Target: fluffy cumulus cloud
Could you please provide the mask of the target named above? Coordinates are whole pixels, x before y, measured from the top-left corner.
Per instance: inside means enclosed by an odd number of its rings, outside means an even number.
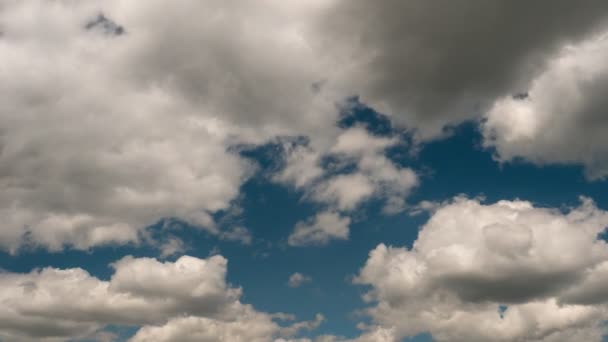
[[[384,212],[388,214],[394,214],[405,210],[405,199],[409,193],[418,183],[418,178],[415,172],[410,168],[397,165],[385,155],[386,149],[399,143],[399,139],[372,135],[364,127],[353,127],[341,131],[325,149],[317,149],[309,145],[288,146],[285,167],[273,177],[275,181],[293,186],[304,193],[304,199],[326,206],[326,210],[303,222],[298,223],[289,239],[290,245],[325,244],[331,239],[348,239],[350,220],[348,216],[365,202],[372,199],[379,199],[385,201]],[[334,162],[323,165],[323,158],[331,158]]]
[[[360,95],[362,101],[412,129],[420,140],[432,139],[442,135],[446,127],[471,119],[487,120],[483,128],[486,147],[496,147],[498,159],[505,161],[520,157],[538,164],[564,163],[585,165],[588,178],[605,177],[608,173],[605,145],[606,111],[607,72],[604,61],[607,55],[608,5],[603,1],[588,0],[575,3],[567,0],[538,2],[524,5],[506,0],[471,0],[438,4],[422,0],[377,2],[336,0],[323,13],[315,27],[323,36],[326,49],[343,61],[335,81],[344,92]]]
[[[297,187],[311,187],[309,198],[348,212],[365,200],[385,193],[388,213],[402,210],[404,196],[415,182],[413,172],[395,166],[378,152],[392,140],[371,139],[356,131],[344,132],[336,127],[337,107],[347,96],[360,95],[361,100],[411,128],[421,140],[439,136],[445,126],[478,116],[488,108],[487,145],[496,146],[501,159],[523,156],[539,162],[582,162],[589,166],[591,176],[602,176],[605,169],[601,122],[603,76],[590,78],[591,74],[605,75],[602,61],[604,39],[579,45],[575,52],[559,53],[567,43],[580,41],[601,29],[608,4],[600,0],[535,2],[524,7],[509,0],[468,1],[439,6],[422,0],[373,2],[337,0],[293,1],[264,0],[260,2],[178,0],[168,6],[162,1],[89,0],[77,1],[4,0],[0,5],[0,121],[0,215],[6,227],[0,232],[0,248],[14,252],[23,246],[38,246],[57,251],[67,246],[84,249],[103,244],[141,242],[143,228],[165,217],[176,217],[220,235],[211,215],[228,208],[255,167],[232,152],[233,145],[262,143],[276,136],[308,136],[311,151],[296,151],[289,159],[306,166],[302,171],[286,168],[283,179],[293,179]],[[359,158],[356,173],[327,179],[317,160],[331,151]],[[507,97],[516,92],[529,92],[529,99],[515,103]],[[573,126],[580,138],[573,144],[563,131]],[[527,144],[528,135],[548,131],[533,144]]]
[[[590,180],[608,176],[606,93],[608,86],[608,2],[601,0],[548,0],[525,3],[506,0],[470,0],[439,3],[423,0],[394,1],[330,0],[294,1],[179,0],[173,1],[85,0],[0,0],[0,250],[12,253],[38,246],[54,252],[67,247],[86,250],[99,245],[139,243],[157,238],[145,228],[166,218],[204,229],[221,239],[251,244],[255,240],[241,222],[218,222],[216,214],[237,212],[241,186],[258,170],[254,162],[239,155],[239,147],[296,139],[299,143],[285,145],[285,165],[272,176],[275,182],[292,187],[319,211],[297,223],[288,239],[289,246],[320,245],[349,238],[349,226],[365,203],[381,201],[384,215],[405,211],[407,196],[420,182],[414,171],[387,158],[387,149],[406,147],[397,135],[378,136],[359,126],[344,128],[337,125],[345,99],[356,95],[361,103],[389,116],[398,129],[409,128],[417,145],[444,135],[445,128],[473,118],[479,120],[485,144],[501,162],[521,158],[537,163],[583,164]],[[522,200],[484,204],[472,199],[457,198],[448,203],[423,202],[411,211],[433,210],[412,249],[377,246],[355,281],[372,286],[365,299],[376,303],[368,312],[376,322],[353,340],[328,335],[316,338],[317,342],[391,342],[429,330],[437,341],[600,341],[608,315],[608,246],[596,237],[608,224],[608,214],[586,199],[568,211],[540,208]],[[82,338],[113,339],[103,328],[112,325],[139,327],[131,341],[311,341],[294,337],[300,329],[314,329],[324,318],[284,326],[275,321],[278,316],[260,312],[240,301],[241,290],[226,284],[226,261],[221,255],[203,259],[184,256],[172,262],[126,257],[114,263],[111,279],[100,279],[79,268],[66,269],[46,268],[24,273],[0,272],[0,338],[4,341],[64,341]],[[179,254],[192,247],[170,232],[155,241],[162,257]],[[307,277],[294,275],[293,283],[302,283]]]
[[[0,286],[4,290],[0,294],[0,340],[5,341],[64,341],[97,336],[100,329],[107,325],[119,325],[142,326],[131,341],[271,341],[279,335],[291,336],[302,329],[314,329],[324,319],[321,315],[313,322],[298,322],[283,328],[273,320],[275,316],[257,311],[252,307],[239,301],[241,289],[230,287],[225,281],[227,261],[221,256],[215,256],[205,259],[184,256],[173,262],[160,262],[154,259],[126,257],[112,264],[114,273],[109,281],[98,279],[80,268],[66,269],[45,268],[25,274],[15,273],[0,273]]]
[[[608,144],[606,132],[608,128],[607,102],[605,94],[608,87],[608,68],[604,62],[608,57],[608,35],[602,34],[580,43],[567,46],[549,62],[543,72],[531,82],[529,90],[524,98],[508,97],[496,101],[488,114],[483,126],[486,146],[494,147],[500,160],[510,160],[518,157],[522,157],[538,164],[555,163],[571,164],[576,163],[585,165],[587,176],[591,178],[600,178],[608,175]]]
[[[367,262],[356,279],[356,283],[372,285],[364,299],[378,303],[368,311],[378,325],[394,330],[397,337],[412,336],[429,330],[437,341],[600,341],[605,331],[603,323],[608,317],[608,293],[601,284],[607,279],[608,245],[597,237],[608,225],[608,213],[599,209],[588,199],[582,199],[581,205],[566,212],[553,209],[539,208],[526,201],[501,201],[494,204],[483,204],[476,200],[458,198],[438,209],[424,226],[411,249],[379,246],[371,252]]]
[[[365,201],[372,198],[378,198],[386,200],[390,211],[399,211],[398,207],[393,204],[405,198],[412,188],[416,186],[418,181],[416,174],[412,169],[397,165],[385,156],[385,150],[398,144],[399,140],[395,138],[371,135],[364,127],[354,127],[340,131],[333,141],[324,149],[319,149],[306,145],[288,146],[285,167],[273,178],[278,182],[290,184],[305,192],[305,198],[315,202],[320,203],[344,212],[352,211]],[[327,165],[321,165],[324,157],[333,158],[334,162]],[[342,173],[341,168],[348,169]]]
[[[161,1],[138,3],[127,1],[71,1],[7,0],[0,4],[0,121],[0,214],[4,227],[0,233],[0,248],[14,252],[22,245],[42,246],[55,251],[67,246],[82,249],[101,244],[139,242],[142,228],[164,217],[177,217],[218,234],[210,215],[228,207],[254,167],[227,150],[234,144],[261,142],[278,134],[323,135],[333,130],[336,111],[332,100],[313,85],[327,75],[322,70],[323,59],[317,57],[301,33],[308,24],[307,18],[323,6],[321,0],[294,5],[272,0],[254,4],[232,1],[176,1],[169,6]]]

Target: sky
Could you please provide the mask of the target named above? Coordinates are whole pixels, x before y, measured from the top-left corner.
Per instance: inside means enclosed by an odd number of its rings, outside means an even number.
[[[541,0],[525,3],[507,0],[428,1],[356,0],[174,0],[0,0],[0,342],[219,342],[551,342],[608,340],[608,112],[608,4],[604,1]]]

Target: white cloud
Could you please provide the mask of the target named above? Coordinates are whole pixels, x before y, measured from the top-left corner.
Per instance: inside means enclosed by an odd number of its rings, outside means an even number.
[[[364,298],[378,304],[368,311],[378,325],[394,329],[397,337],[409,336],[429,331],[437,341],[568,341],[582,336],[591,341],[599,341],[604,331],[602,323],[608,316],[608,308],[603,304],[607,299],[606,292],[597,285],[605,277],[608,260],[608,245],[596,237],[608,226],[608,213],[599,209],[588,199],[583,199],[581,206],[566,213],[553,209],[538,208],[526,201],[503,201],[486,205],[470,199],[457,198],[451,203],[445,204],[436,211],[424,226],[411,250],[380,245],[372,253],[356,279],[356,283],[372,285],[372,289]]]
[[[326,245],[329,241],[334,239],[343,240],[348,239],[349,233],[349,225],[351,221],[349,217],[344,217],[335,212],[321,212],[306,221],[298,222],[288,240],[289,245],[294,246],[317,245]]]
[[[304,192],[305,199],[325,205],[327,209],[313,218],[309,218],[308,223],[299,222],[289,239],[289,245],[315,244],[326,244],[330,238],[348,238],[348,224],[334,224],[339,230],[333,231],[317,223],[320,217],[333,217],[335,222],[340,214],[349,215],[364,202],[373,198],[377,198],[385,201],[384,212],[388,214],[394,214],[405,210],[405,200],[411,189],[418,185],[418,177],[412,169],[398,166],[385,156],[385,149],[398,143],[398,139],[373,136],[362,127],[353,127],[340,132],[333,143],[323,150],[316,150],[310,146],[300,146],[287,149],[286,166],[273,177],[275,181],[293,185]],[[320,164],[322,156],[333,156],[338,160],[337,164],[353,163],[356,167],[353,171],[346,173],[337,173],[330,167],[323,168]]]
[[[187,249],[182,239],[174,236],[170,236],[159,246],[160,254],[160,258],[164,258],[178,254],[182,253]]]
[[[296,288],[301,286],[306,283],[312,282],[312,278],[301,273],[297,272],[295,273],[294,273],[289,277],[288,284],[289,287]]]
[[[313,326],[305,322],[297,322],[290,326],[283,328],[274,322],[272,315],[256,311],[250,306],[239,302],[241,289],[228,286],[225,281],[227,260],[220,256],[215,256],[205,259],[184,256],[173,262],[160,262],[154,259],[126,257],[112,264],[115,271],[109,281],[101,280],[78,268],[62,270],[53,268],[35,270],[27,274],[9,273],[0,273],[0,286],[3,290],[0,295],[0,338],[4,341],[63,341],[103,335],[100,331],[106,325],[122,325],[143,326],[132,340],[146,341],[156,333],[161,341],[185,341],[181,336],[194,336],[206,341],[215,341],[222,338],[241,336],[244,341],[270,341],[277,335],[293,335],[300,329]]]
[[[353,339],[348,339],[332,335],[323,335],[318,337],[313,341],[318,342],[397,342],[399,341],[395,335],[394,329],[388,329],[380,327],[376,327],[368,331],[363,333],[359,336]]]
[[[294,335],[303,329],[314,330],[323,322],[324,317],[318,313],[314,321],[306,321],[295,323],[287,327],[280,327],[272,320],[270,315],[259,313],[248,308],[232,320],[226,321],[221,321],[198,317],[176,318],[161,326],[147,326],[139,330],[128,342],[214,342],[219,341],[242,342],[307,342],[309,339],[275,338],[276,335],[289,336]]]
[[[280,181],[293,183],[296,187],[305,190],[307,198],[317,202],[327,204],[332,208],[342,211],[352,211],[365,201],[374,197],[387,200],[389,205],[394,206],[395,201],[403,201],[411,189],[419,183],[416,174],[409,168],[397,166],[385,156],[385,149],[399,143],[398,139],[374,136],[361,127],[353,127],[340,132],[333,143],[325,150],[320,151],[304,148],[299,148],[288,152],[286,166],[275,178]],[[322,156],[334,156],[342,163],[354,163],[356,167],[354,171],[345,174],[329,175],[333,170],[321,168],[319,164]],[[401,208],[395,208],[391,213],[397,212],[403,209],[401,204]],[[297,174],[294,170],[305,170]]]
[[[210,214],[228,207],[238,194],[240,185],[254,171],[252,166],[226,149],[233,144],[262,142],[276,135],[305,135],[322,137],[333,131],[337,112],[329,88],[313,92],[311,85],[328,76],[323,63],[303,34],[311,17],[324,6],[322,1],[304,5],[268,0],[256,5],[229,1],[205,1],[180,0],[168,6],[162,0],[139,3],[121,0],[101,1],[9,1],[2,2],[0,49],[0,119],[3,123],[0,132],[0,215],[5,227],[0,234],[0,248],[14,252],[24,245],[40,246],[56,251],[68,246],[83,250],[101,244],[138,243],[143,228],[165,217],[177,217],[218,234]],[[125,34],[114,32],[120,25]]]
[[[519,3],[508,1],[481,1],[468,0],[438,5],[425,0],[393,1],[335,0],[321,15],[316,26],[323,47],[339,61],[335,67],[338,71],[335,83],[355,94],[360,95],[360,100],[413,130],[421,140],[437,138],[445,127],[478,117],[496,98],[526,90],[525,85],[542,70],[546,60],[568,42],[581,40],[606,22],[608,5],[598,2],[574,3],[568,0],[542,1],[529,5],[523,11]]]
[[[298,145],[294,146],[287,146],[285,165],[279,173],[275,174],[273,179],[279,183],[292,184],[297,188],[302,188],[322,177],[325,171],[319,164],[320,160],[319,161],[320,156],[319,153],[306,146]]]
[[[370,179],[361,173],[355,173],[335,176],[317,185],[312,191],[311,198],[322,203],[329,203],[338,209],[344,211],[350,211],[354,209],[363,201],[371,197],[375,190],[374,185]]]
[[[486,147],[495,147],[499,161],[506,161],[521,157],[538,164],[556,163],[565,164],[584,164],[588,178],[600,178],[608,175],[608,142],[607,138],[608,122],[606,112],[607,103],[605,95],[608,84],[608,68],[604,62],[608,56],[608,36],[604,34],[575,45],[568,46],[548,62],[544,71],[532,81],[526,99],[506,97],[496,101],[489,112],[483,126]]]
[[[270,342],[272,336],[276,334],[278,327],[267,315],[246,311],[234,320],[230,321],[221,321],[199,317],[192,317],[176,318],[161,326],[148,326],[141,329],[128,341],[133,342],[212,342],[220,341],[250,342]]]
[[[386,214],[402,211],[408,191],[417,184],[414,172],[391,163],[382,153],[395,139],[372,137],[358,129],[342,132],[334,125],[338,116],[336,104],[352,94],[414,128],[424,139],[438,136],[443,126],[476,116],[471,109],[477,102],[491,103],[533,78],[540,84],[547,78],[560,80],[530,91],[534,108],[496,103],[493,112],[507,111],[541,113],[546,105],[569,99],[561,121],[547,120],[553,123],[535,144],[492,141],[504,160],[521,154],[535,161],[586,163],[592,176],[603,176],[604,164],[599,116],[568,113],[590,113],[601,107],[602,77],[585,82],[591,74],[605,74],[601,63],[604,43],[585,45],[572,58],[571,67],[549,65],[544,77],[534,72],[565,43],[583,38],[601,22],[603,5],[583,6],[560,1],[560,5],[529,8],[524,15],[507,5],[505,14],[517,13],[522,32],[484,20],[462,20],[462,14],[479,19],[497,11],[496,3],[480,7],[469,1],[459,11],[445,8],[440,25],[428,25],[436,20],[436,8],[424,2],[401,5],[382,2],[371,6],[359,1],[308,1],[304,4],[269,0],[254,4],[240,2],[179,0],[169,6],[158,0],[143,3],[121,0],[52,1],[4,1],[0,15],[0,92],[4,95],[0,101],[0,216],[7,227],[0,232],[0,248],[14,253],[24,246],[39,246],[56,251],[68,246],[84,250],[102,244],[140,243],[144,228],[164,217],[177,217],[220,236],[211,214],[227,209],[239,193],[240,187],[256,168],[228,150],[234,144],[262,143],[277,136],[308,136],[311,150],[294,150],[279,180],[303,189],[315,184],[308,197],[338,210],[350,211],[369,198],[381,197],[387,201]],[[351,176],[326,179],[318,158],[334,152],[356,159],[357,169]],[[592,130],[573,143],[562,134],[574,115],[577,132]],[[510,124],[499,124],[491,113],[486,128],[510,138]],[[540,9],[559,19],[536,30]],[[487,40],[487,31],[505,39]],[[455,25],[472,25],[469,30],[454,30]],[[561,146],[558,157],[547,146]],[[575,90],[564,97],[562,86]],[[486,51],[481,56],[470,51]]]

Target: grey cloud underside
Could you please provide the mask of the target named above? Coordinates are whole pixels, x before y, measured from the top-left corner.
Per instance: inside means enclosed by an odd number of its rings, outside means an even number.
[[[371,104],[420,131],[421,137],[433,137],[447,124],[459,123],[464,119],[477,117],[496,97],[528,91],[529,81],[542,70],[547,59],[565,44],[577,41],[600,28],[607,18],[608,5],[601,1],[546,1],[524,2],[501,0],[446,1],[432,2],[419,0],[409,1],[389,1],[378,2],[358,1],[338,1],[321,25],[330,49],[337,45],[348,56],[344,60],[351,63],[349,80],[364,102]]]
[[[102,13],[101,13],[93,19],[86,23],[85,28],[88,30],[93,30],[100,29],[103,33],[117,36],[121,35],[125,33],[125,28],[108,18]]]
[[[552,163],[569,164],[581,164],[585,166],[586,176],[590,179],[604,178],[608,173],[608,168],[606,132],[608,131],[606,91],[608,84],[608,69],[605,62],[608,55],[608,37],[602,33],[571,45],[563,49],[561,53],[551,59],[543,72],[534,79],[529,90],[529,96],[522,100],[503,98],[495,102],[487,114],[482,126],[486,146],[495,149],[497,158],[503,162],[516,158],[523,158],[540,165]]]
[[[470,274],[448,275],[437,280],[443,286],[451,289],[455,292],[465,301],[476,302],[493,301],[505,303],[524,303],[534,299],[547,297],[556,292],[571,285],[575,284],[581,279],[582,275],[575,272],[573,274],[557,272],[554,273],[535,270],[523,270],[516,275],[506,274],[499,276],[494,276],[483,274]]]

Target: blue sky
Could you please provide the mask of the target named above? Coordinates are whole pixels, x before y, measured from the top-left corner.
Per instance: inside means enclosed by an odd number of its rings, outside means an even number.
[[[524,9],[510,1],[461,1],[440,6],[423,0],[402,1],[317,0],[308,2],[265,0],[258,2],[177,0],[169,5],[162,1],[91,0],[81,1],[0,1],[0,238],[0,341],[255,342],[369,342],[604,341],[608,335],[608,243],[608,125],[605,95],[608,83],[608,5],[599,2],[541,1]]]

